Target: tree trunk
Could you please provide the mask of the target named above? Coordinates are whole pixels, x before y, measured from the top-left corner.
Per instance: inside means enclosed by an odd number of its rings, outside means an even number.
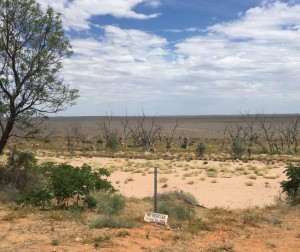
[[[10,117],[7,122],[6,126],[2,134],[0,141],[0,154],[2,154],[5,147],[12,131],[14,125],[15,119],[16,118]]]

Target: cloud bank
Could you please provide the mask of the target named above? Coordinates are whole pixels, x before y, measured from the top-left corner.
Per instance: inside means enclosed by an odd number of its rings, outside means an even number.
[[[217,23],[204,29],[206,31],[178,41],[171,41],[166,37],[158,36],[154,32],[135,29],[124,29],[112,24],[103,27],[103,35],[79,37],[71,39],[75,55],[66,61],[63,73],[66,82],[80,90],[81,97],[76,108],[69,110],[70,114],[91,115],[100,115],[112,110],[116,114],[124,114],[127,109],[131,113],[140,113],[143,108],[148,114],[229,114],[238,113],[242,110],[271,113],[299,112],[300,81],[300,4],[290,4],[282,2],[266,1],[261,5],[250,9],[233,21]],[[142,3],[156,9],[160,5],[160,1],[126,0],[93,0],[55,1],[39,0],[43,5],[50,4],[56,9],[64,14],[64,24],[66,29],[81,30],[91,29],[90,17],[110,14],[118,18],[145,19],[158,17],[157,13],[147,15],[135,12],[133,8]]]

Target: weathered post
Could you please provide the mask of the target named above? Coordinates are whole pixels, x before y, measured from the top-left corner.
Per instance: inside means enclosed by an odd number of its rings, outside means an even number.
[[[154,213],[157,213],[157,168],[155,165],[154,170]]]

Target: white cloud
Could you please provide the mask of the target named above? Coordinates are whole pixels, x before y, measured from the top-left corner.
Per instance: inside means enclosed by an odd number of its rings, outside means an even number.
[[[146,0],[145,4],[147,5],[145,6],[151,6],[149,7],[155,8],[159,7],[161,5],[161,1],[159,0]]]
[[[140,0],[75,0],[71,1],[67,0],[37,0],[44,8],[49,5],[53,7],[57,12],[63,13],[63,20],[65,29],[85,30],[90,28],[90,23],[89,19],[94,16],[105,15],[111,15],[117,18],[142,19],[156,18],[159,14],[156,13],[147,15],[133,11],[133,8],[140,4],[145,2],[153,7],[158,4],[158,1]]]
[[[298,82],[300,78],[300,72],[297,70],[300,66],[300,46],[298,42],[300,38],[300,32],[298,29],[300,22],[300,5],[289,5],[285,3],[276,2],[248,10],[240,19],[230,22],[217,24],[207,28],[208,34],[203,36],[198,36],[187,39],[184,42],[177,44],[178,52],[184,56],[183,64],[189,73],[198,73],[199,79],[204,74],[210,83],[210,85],[218,96],[232,94],[245,97],[258,96],[269,98],[273,94],[277,96],[296,98],[300,93]]]
[[[290,4],[279,2],[269,2],[255,8],[250,9],[235,20],[207,27],[206,34],[190,37],[174,43],[154,34],[134,29],[124,29],[111,25],[101,27],[104,31],[104,36],[98,37],[72,39],[74,56],[66,61],[63,74],[66,82],[80,90],[79,110],[69,113],[89,115],[99,115],[111,110],[115,114],[124,113],[127,106],[129,113],[139,113],[143,107],[146,113],[171,114],[208,114],[237,113],[242,110],[253,112],[296,112],[300,104],[300,70],[300,4]],[[101,13],[109,13],[117,17],[140,18],[139,14],[132,11],[133,7],[142,2],[148,3],[142,0],[128,1],[96,1],[103,3],[101,8],[96,6],[92,8],[87,5],[95,1],[87,0],[75,1],[66,6],[62,0],[57,8],[63,8],[68,27],[83,29],[89,27],[88,19],[92,16]],[[123,9],[113,5],[114,2],[123,4]],[[199,28],[187,28],[186,31],[194,32]],[[76,13],[74,20],[70,19],[71,13]],[[142,16],[147,19],[152,16]]]

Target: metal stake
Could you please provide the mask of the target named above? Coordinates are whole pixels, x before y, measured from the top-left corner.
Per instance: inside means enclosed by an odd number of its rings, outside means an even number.
[[[157,213],[157,168],[155,165],[154,170],[154,212]]]

